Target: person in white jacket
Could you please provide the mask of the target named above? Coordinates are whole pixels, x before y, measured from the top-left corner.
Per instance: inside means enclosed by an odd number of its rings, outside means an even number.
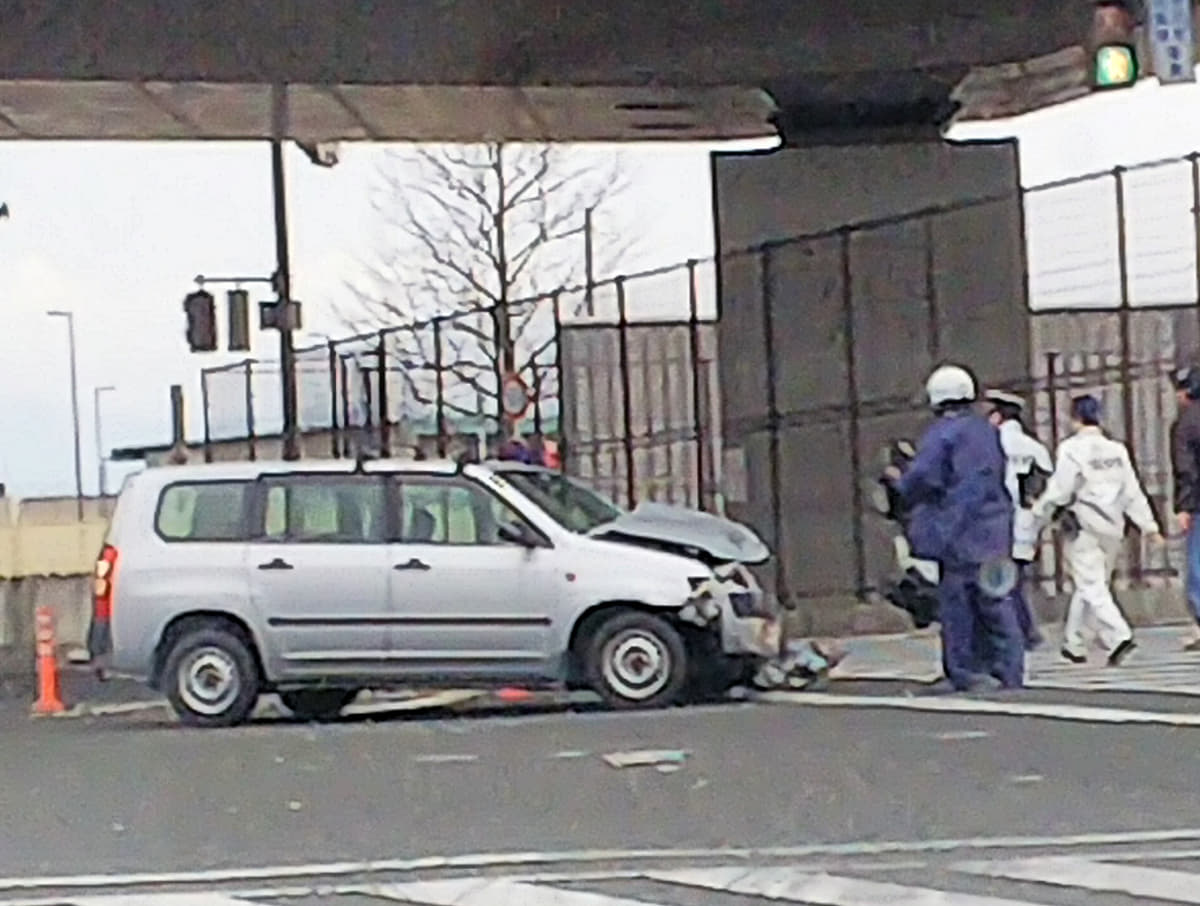
[[[1113,667],[1119,665],[1135,647],[1133,632],[1113,597],[1110,583],[1124,537],[1127,519],[1135,524],[1143,534],[1161,540],[1160,528],[1124,444],[1107,437],[1100,427],[1101,407],[1097,398],[1087,395],[1074,398],[1071,410],[1074,433],[1059,445],[1053,475],[1032,510],[1039,525],[1044,525],[1060,509],[1064,510],[1065,558],[1074,588],[1066,619],[1061,656],[1075,664],[1087,662],[1084,626],[1092,623]]]
[[[1012,595],[1013,605],[1028,651],[1041,645],[1042,639],[1024,588],[1026,573],[1036,555],[1039,530],[1030,507],[1054,469],[1052,458],[1046,446],[1027,433],[1021,420],[1025,402],[1020,396],[1003,391],[991,390],[984,397],[991,405],[989,420],[997,427],[1006,460],[1006,485],[1014,504],[1014,524],[1013,557],[1018,569],[1018,579]]]

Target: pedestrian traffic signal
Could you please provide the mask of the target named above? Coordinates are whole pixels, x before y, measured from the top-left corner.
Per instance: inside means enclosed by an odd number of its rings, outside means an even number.
[[[201,289],[188,294],[183,303],[186,319],[186,337],[189,348],[192,352],[211,352],[217,350],[217,342],[215,316],[215,299],[210,293]]]
[[[1129,3],[1124,0],[1100,0],[1095,7],[1090,45],[1091,59],[1091,84],[1094,90],[1104,90],[1131,87],[1137,82],[1140,74],[1136,35],[1136,20]]]
[[[249,351],[251,347],[250,340],[249,301],[248,291],[241,289],[229,290],[227,297],[227,309],[228,329],[227,342],[229,351]]]

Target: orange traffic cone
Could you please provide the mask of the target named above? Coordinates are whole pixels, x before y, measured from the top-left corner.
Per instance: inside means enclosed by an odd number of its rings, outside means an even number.
[[[63,713],[66,709],[61,697],[58,666],[56,654],[54,618],[50,608],[42,606],[36,610],[36,646],[38,681],[38,697],[34,705],[34,713],[45,715]]]

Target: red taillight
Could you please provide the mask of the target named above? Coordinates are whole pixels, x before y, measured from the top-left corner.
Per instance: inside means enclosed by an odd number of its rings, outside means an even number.
[[[94,592],[94,616],[96,620],[106,622],[111,620],[112,602],[118,553],[116,547],[105,544],[95,565]]]

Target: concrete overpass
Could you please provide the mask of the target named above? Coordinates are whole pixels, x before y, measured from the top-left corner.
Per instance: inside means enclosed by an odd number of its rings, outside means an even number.
[[[605,0],[388,0],[14,0],[0,6],[0,139],[246,139],[270,137],[276,125],[303,141],[346,139],[466,141],[484,139],[616,140],[737,138],[770,134],[776,121],[789,139],[825,141],[831,133],[884,128],[890,131],[937,128],[951,116],[982,118],[1011,114],[1076,96],[1085,90],[1084,41],[1091,23],[1091,0],[659,0]],[[272,122],[271,85],[287,86],[287,122]]]

